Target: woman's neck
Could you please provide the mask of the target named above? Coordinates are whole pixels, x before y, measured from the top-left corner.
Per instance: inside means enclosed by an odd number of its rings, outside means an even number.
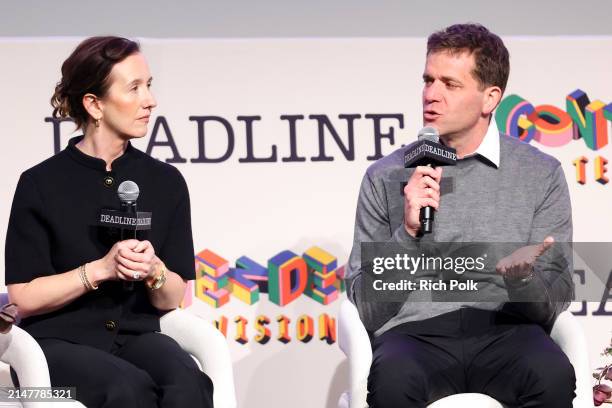
[[[108,135],[103,135],[99,128],[91,129],[88,127],[85,132],[83,139],[79,143],[75,144],[77,148],[87,155],[105,160],[107,172],[111,170],[111,165],[114,160],[122,155],[127,147],[128,141],[115,136],[110,138]]]

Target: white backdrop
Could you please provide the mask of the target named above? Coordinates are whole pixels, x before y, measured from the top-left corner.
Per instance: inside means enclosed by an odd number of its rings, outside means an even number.
[[[382,138],[383,155],[412,140],[421,126],[420,90],[426,39],[364,39],[142,40],[143,50],[151,66],[158,105],[153,114],[159,120],[165,119],[179,153],[187,162],[175,164],[186,178],[191,192],[193,230],[196,252],[209,248],[233,265],[243,254],[266,266],[268,259],[286,249],[300,255],[312,246],[320,246],[344,264],[350,251],[356,198],[361,178],[375,149],[374,122],[367,114],[396,114],[403,119],[382,119],[381,130],[384,134],[394,127],[395,145]],[[324,306],[304,295],[282,308],[269,301],[265,293],[256,304],[248,305],[234,297],[218,310],[195,298],[190,310],[211,320],[225,316],[228,320],[227,338],[232,350],[239,403],[243,407],[332,407],[348,383],[347,366],[336,344],[318,340],[318,317],[323,313],[335,318],[339,301]],[[80,39],[60,39],[5,39],[0,41],[0,113],[1,154],[0,236],[4,239],[14,189],[20,173],[54,153],[53,124],[44,121],[51,111],[48,101],[59,78],[60,65]],[[506,95],[517,94],[534,105],[550,104],[565,110],[565,97],[579,87],[592,99],[611,103],[612,89],[608,68],[612,65],[612,38],[553,38],[504,38],[511,54],[511,74]],[[609,143],[597,151],[589,150],[580,139],[558,148],[542,147],[562,162],[571,191],[575,241],[612,241],[612,187],[595,182],[593,162],[598,155],[612,161],[612,149]],[[228,159],[220,163],[190,162],[198,156],[198,126],[191,116],[217,116],[226,119],[234,131],[235,147]],[[610,338],[612,316],[591,316],[600,305],[590,302],[586,315],[579,318],[589,336],[592,365],[602,361],[599,355]],[[354,160],[347,159],[326,129],[325,152],[334,161],[312,161],[320,152],[317,118],[309,115],[327,115],[344,144],[348,144],[347,120],[338,115],[360,115],[353,120]],[[221,157],[227,148],[227,130],[217,122],[205,125],[206,156]],[[276,145],[276,161],[263,163],[240,163],[246,152],[245,121],[238,116],[260,116],[253,124],[254,156],[269,157]],[[305,162],[283,162],[291,151],[289,124],[281,115],[304,115],[296,122],[295,147]],[[305,344],[296,339],[296,321],[305,314],[314,320],[314,338]],[[270,318],[271,341],[263,345],[256,342],[253,323],[259,314]],[[572,161],[582,155],[588,159],[586,185],[577,184]],[[292,340],[286,344],[277,340],[279,314],[290,318],[289,331]],[[235,342],[237,316],[247,319],[247,344]],[[174,156],[170,147],[155,147],[151,155],[164,161]],[[65,146],[73,127],[68,123],[61,125],[61,147]],[[152,119],[147,137],[133,143],[144,151],[151,139]],[[168,135],[161,127],[154,140],[166,142]]]

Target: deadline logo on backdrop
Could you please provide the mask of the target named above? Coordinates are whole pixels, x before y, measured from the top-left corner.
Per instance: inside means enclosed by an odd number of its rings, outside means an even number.
[[[366,161],[374,161],[383,157],[383,139],[394,147],[396,129],[404,129],[404,115],[400,113],[367,113],[363,115],[356,113],[341,113],[336,116],[346,122],[346,135],[333,123],[332,117],[324,114],[307,115],[308,120],[317,125],[316,138],[318,142],[318,155],[308,158],[298,154],[302,136],[297,129],[297,123],[306,120],[306,115],[282,114],[277,118],[288,124],[287,145],[267,144],[270,154],[265,157],[255,157],[256,136],[254,124],[263,120],[261,115],[246,116],[242,115],[235,116],[237,121],[245,124],[244,138],[232,124],[229,118],[207,115],[203,116],[189,115],[188,120],[197,123],[197,155],[188,161],[194,164],[218,164],[232,159],[237,142],[245,141],[246,156],[238,158],[237,162],[243,164],[253,163],[328,162],[342,157],[348,161],[356,161],[355,136],[355,123],[363,119],[373,123],[371,138],[375,152],[365,157]],[[581,139],[588,149],[597,152],[609,144],[608,133],[608,122],[612,122],[612,103],[606,104],[599,100],[591,101],[584,91],[578,89],[566,96],[566,111],[549,104],[535,106],[517,94],[506,96],[497,108],[495,116],[500,132],[527,142],[535,140],[544,146],[559,147]],[[187,158],[183,157],[174,138],[167,119],[162,115],[155,118],[146,151],[151,156],[155,148],[170,149],[172,156],[161,159],[168,163],[188,163]],[[205,128],[207,124],[221,125],[226,137],[224,142],[216,138],[214,142],[226,150],[220,157],[210,157],[206,147],[212,138],[206,136]],[[599,154],[593,158],[594,180],[601,185],[607,185],[610,179],[606,176],[608,160]],[[591,167],[588,157],[580,156],[572,161],[576,169],[576,182],[585,185],[592,176],[586,174]],[[52,124],[54,152],[59,153],[61,136],[60,127],[63,122],[73,122],[73,119],[45,117],[44,121]],[[340,151],[340,155],[331,154],[327,149],[331,141]],[[285,150],[288,155],[281,158],[281,150]],[[369,138],[359,138],[365,142]]]
[[[190,306],[195,298],[216,309],[220,308],[232,301],[239,301],[251,306],[259,302],[262,293],[266,293],[269,301],[282,308],[301,296],[305,296],[322,305],[328,305],[337,300],[340,294],[345,291],[344,280],[344,266],[338,266],[337,258],[323,249],[313,246],[305,251],[301,256],[289,250],[282,251],[270,258],[265,267],[247,256],[242,256],[235,261],[236,268],[230,267],[229,261],[209,249],[204,249],[195,256],[195,280],[189,281],[186,295],[181,305],[184,308]],[[331,345],[336,342],[336,319],[326,313],[321,313],[316,319],[317,326],[316,335],[319,340]],[[315,319],[306,313],[297,318],[295,326],[295,339],[303,343],[309,343],[315,336]],[[261,344],[267,344],[273,336],[270,329],[271,319],[265,315],[258,315],[254,322],[254,328],[257,333],[253,340]],[[289,328],[292,320],[282,313],[275,318],[278,329],[277,341],[286,344],[293,340]],[[236,316],[233,320],[236,328],[235,341],[243,345],[248,343],[247,329],[248,321],[244,316]],[[227,337],[228,318],[223,315],[215,322],[216,327]]]
[[[609,143],[608,134],[608,121],[612,121],[612,103],[606,104],[599,100],[591,101],[584,91],[578,89],[566,96],[566,110],[564,111],[552,105],[547,104],[535,106],[518,95],[510,95],[503,99],[496,111],[495,117],[500,132],[520,139],[528,143],[534,140],[547,147],[559,147],[581,139],[590,150],[598,151]],[[608,160],[599,154],[594,157],[594,180],[603,185],[608,183],[610,179],[606,176]],[[583,185],[587,183],[587,164],[590,160],[584,156],[579,156],[572,162],[576,169],[576,181]]]

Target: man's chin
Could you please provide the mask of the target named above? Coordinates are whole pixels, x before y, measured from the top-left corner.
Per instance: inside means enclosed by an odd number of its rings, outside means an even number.
[[[423,127],[432,127],[439,131],[437,132],[440,134],[442,134],[444,128],[440,122],[440,121],[433,119],[435,120],[428,120],[424,118],[423,121]]]

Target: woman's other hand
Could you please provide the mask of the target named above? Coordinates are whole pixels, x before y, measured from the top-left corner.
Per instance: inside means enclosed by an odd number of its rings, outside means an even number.
[[[138,273],[143,276],[144,271],[140,270],[131,270],[124,265],[121,265],[121,260],[123,259],[136,248],[140,241],[133,239],[116,242],[105,256],[88,264],[86,269],[88,277],[95,286],[100,283],[109,280],[140,280],[140,276],[136,275],[137,279],[134,278],[134,274]]]
[[[137,243],[134,247],[124,248],[120,249],[117,258],[118,264],[117,266],[119,278],[125,280],[145,280],[150,277],[155,275],[158,266],[161,262],[155,253],[155,251],[149,240],[137,241]]]

